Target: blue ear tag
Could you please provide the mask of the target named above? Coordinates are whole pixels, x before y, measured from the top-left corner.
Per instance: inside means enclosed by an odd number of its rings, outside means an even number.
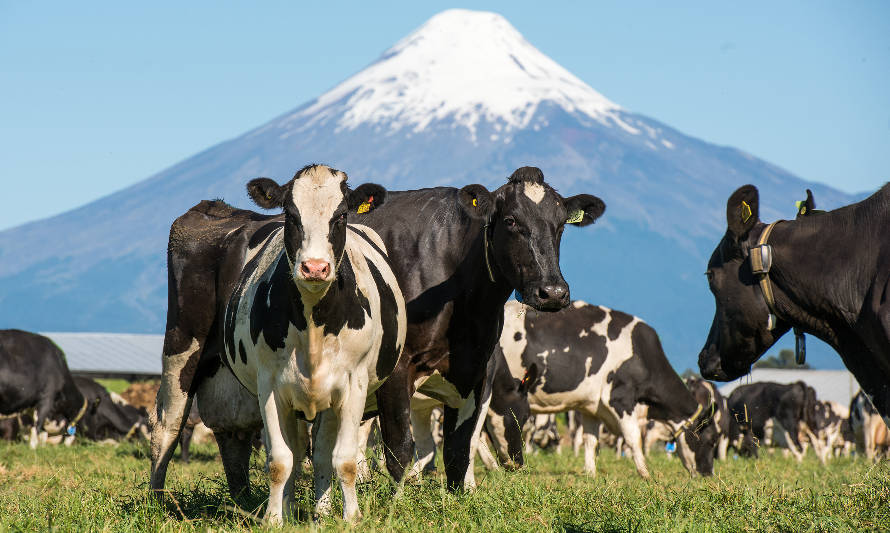
[[[523,299],[519,291],[518,290],[514,290],[514,296],[517,301],[521,303],[523,303]]]
[[[665,443],[665,451],[668,453],[674,453],[676,450],[676,442],[672,442]]]
[[[69,426],[67,430],[67,434],[71,436],[74,436],[76,433],[76,427],[74,426]]]

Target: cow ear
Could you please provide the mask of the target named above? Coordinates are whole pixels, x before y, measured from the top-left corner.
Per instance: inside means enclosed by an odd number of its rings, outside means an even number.
[[[264,209],[271,209],[283,207],[283,200],[285,192],[285,187],[278,185],[274,180],[263,177],[252,179],[247,185],[247,190],[248,194],[255,204]]]
[[[798,208],[797,218],[810,215],[814,213],[816,207],[815,202],[812,191],[810,189],[806,189],[807,197],[804,201],[797,202],[797,210]]]
[[[586,194],[580,194],[564,199],[565,207],[568,214],[566,223],[575,225],[581,227],[591,224],[603,214],[605,210],[605,203],[598,197]]]
[[[384,203],[387,191],[383,186],[372,183],[365,183],[355,189],[348,192],[347,199],[347,206],[350,213],[364,214],[375,209]]]
[[[757,188],[753,185],[744,185],[735,191],[728,200],[726,209],[728,230],[738,242],[743,239],[759,220],[759,196]]]
[[[459,190],[459,201],[465,212],[473,218],[480,219],[487,219],[494,213],[494,204],[492,195],[484,186],[477,184],[472,184],[464,187]]]
[[[524,395],[527,394],[536,383],[539,376],[539,371],[536,363],[531,363],[519,385],[519,392]]]

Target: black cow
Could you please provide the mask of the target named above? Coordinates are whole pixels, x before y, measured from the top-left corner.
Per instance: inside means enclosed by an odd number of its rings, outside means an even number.
[[[814,389],[803,382],[799,381],[791,384],[782,384],[770,382],[758,382],[736,388],[730,395],[728,401],[730,411],[744,433],[749,432],[751,436],[762,441],[767,435],[767,428],[772,427],[773,440],[786,443],[791,453],[798,461],[802,461],[804,450],[800,438],[801,434],[817,433],[817,401]],[[755,448],[753,455],[758,455]]]
[[[585,194],[564,198],[545,183],[541,170],[526,166],[515,171],[506,184],[490,194],[483,186],[471,185],[458,189],[445,187],[401,192],[388,191],[386,203],[366,214],[352,215],[350,220],[372,227],[382,238],[407,305],[408,331],[402,358],[387,382],[376,392],[388,469],[395,479],[401,479],[414,454],[410,425],[410,400],[416,389],[446,403],[444,460],[449,489],[461,486],[470,460],[473,436],[480,431],[490,397],[491,382],[485,378],[487,363],[500,334],[502,306],[515,289],[531,306],[544,311],[557,310],[569,303],[569,292],[558,265],[558,248],[565,224],[589,226],[606,208],[601,199]],[[283,223],[281,216],[268,217],[215,202],[201,202],[172,224],[168,252],[168,322],[165,336],[162,384],[153,418],[151,488],[162,490],[167,466],[193,395],[197,392],[202,415],[217,437],[232,492],[246,485],[251,430],[259,423],[258,412],[237,399],[251,396],[220,363],[219,331],[226,303],[247,256],[249,242],[260,242]],[[230,410],[204,408],[202,390],[209,404],[229,402]]]
[[[644,477],[650,477],[643,450],[640,420],[646,417],[665,422],[678,441],[679,455],[689,473],[711,475],[718,434],[707,409],[701,407],[668,362],[655,331],[640,319],[622,312],[577,301],[568,308],[555,313],[539,314],[514,300],[504,307],[504,326],[499,344],[514,377],[521,378],[534,364],[539,370],[540,376],[528,395],[532,413],[556,413],[574,410],[581,415],[585,448],[585,470],[595,475],[595,451],[600,424],[604,423],[615,435],[621,435],[631,450],[638,473]]]
[[[79,425],[79,432],[88,439],[99,441],[109,439],[117,440],[129,438],[133,436],[147,436],[147,413],[133,406],[115,402],[105,387],[89,378],[79,376],[74,378],[75,384],[87,401],[88,407]]]
[[[0,415],[13,415],[29,409],[36,409],[30,437],[30,446],[34,448],[46,441],[48,430],[61,432],[67,428],[66,444],[72,443],[76,425],[80,420],[87,407],[86,400],[77,388],[68,369],[63,352],[49,339],[40,335],[20,330],[0,330]]]
[[[865,200],[836,210],[767,225],[760,221],[758,190],[752,185],[745,185],[734,192],[727,201],[727,231],[710,258],[706,275],[716,302],[716,313],[705,345],[699,356],[700,373],[706,378],[727,381],[748,373],[752,364],[792,327],[820,338],[834,348],[874,402],[886,423],[890,424],[890,237],[890,187],[889,183]],[[810,195],[808,211],[814,206]]]

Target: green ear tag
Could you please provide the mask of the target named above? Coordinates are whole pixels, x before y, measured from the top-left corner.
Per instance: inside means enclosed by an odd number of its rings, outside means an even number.
[[[566,220],[566,224],[573,224],[582,222],[585,213],[583,209],[577,209],[569,214],[568,218]]]
[[[749,220],[752,215],[751,207],[743,200],[740,207],[741,220],[744,224]]]

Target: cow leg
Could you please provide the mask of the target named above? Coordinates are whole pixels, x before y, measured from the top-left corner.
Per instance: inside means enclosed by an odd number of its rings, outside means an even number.
[[[475,459],[476,448],[478,444],[477,439],[484,423],[491,397],[491,391],[490,372],[486,372],[486,378],[476,385],[473,391],[462,403],[457,409],[446,406],[445,411],[443,458],[445,465],[447,489],[454,491],[460,488],[471,489],[475,488],[475,480],[471,460]]]
[[[499,469],[499,465],[487,443],[488,439],[482,434],[479,441],[478,452],[479,456],[486,468],[491,471]]]
[[[269,477],[269,499],[264,519],[273,524],[279,525],[283,522],[284,514],[289,508],[290,501],[285,501],[285,489],[291,480],[294,467],[294,458],[293,447],[296,435],[296,419],[283,402],[261,379],[258,389],[264,424],[268,434],[269,444],[267,452],[271,457]]]
[[[242,432],[214,430],[214,436],[218,445],[230,493],[233,499],[237,499],[248,492],[249,486],[249,464],[252,447],[250,435],[246,435]]]
[[[580,425],[584,448],[584,471],[592,476],[596,476],[596,457],[598,438],[601,422],[588,413],[577,412],[580,417]]]
[[[580,413],[576,411],[571,411],[567,414],[570,416],[570,434],[572,437],[572,446],[574,455],[577,457],[583,444],[584,432],[582,427],[579,421]]]
[[[376,418],[372,418],[362,422],[359,429],[359,443],[357,457],[357,478],[359,482],[369,481],[371,477],[371,462],[368,456],[368,445],[371,433],[373,429]]]
[[[728,448],[730,440],[728,436],[722,435],[719,438],[717,451],[719,460],[726,460]]]
[[[631,451],[634,462],[639,475],[645,479],[650,478],[646,461],[642,448],[642,438],[638,419],[634,412],[630,412],[619,418],[619,425],[625,442]]]
[[[331,489],[333,473],[333,453],[336,442],[339,424],[332,410],[329,409],[317,415],[313,423],[313,468],[314,488],[316,500],[315,512],[317,516],[328,516],[331,512]]]
[[[411,425],[415,442],[416,458],[407,477],[413,481],[419,481],[422,477],[423,472],[427,471],[428,465],[432,471],[435,467],[436,444],[433,437],[431,423],[432,412],[434,407],[430,406],[411,410],[410,415]]]
[[[785,439],[788,446],[788,450],[798,462],[803,462],[803,453],[799,447],[798,443],[796,438],[792,437],[792,434],[787,430],[783,426],[782,430],[784,433]]]
[[[190,445],[193,434],[193,427],[188,427],[186,424],[181,433],[179,445],[180,445],[181,459],[183,463],[188,464],[190,461]]]
[[[186,349],[178,353],[168,353],[168,345],[173,343],[175,338],[184,336],[178,329],[166,332],[163,359],[163,373],[155,407],[150,413],[150,423],[152,428],[150,449],[151,461],[150,487],[152,491],[163,491],[167,468],[176,447],[183,426],[186,422],[192,399],[188,393],[191,387],[194,371],[202,346],[198,339],[190,336]]]
[[[359,429],[367,394],[366,384],[359,379],[359,383],[349,391],[349,396],[340,409],[336,417],[330,417],[338,423],[336,435],[336,442],[333,447],[331,462],[334,470],[337,474],[343,497],[343,519],[350,522],[358,520],[361,516],[356,491],[356,475],[357,471],[356,460],[359,442]],[[328,500],[331,493],[328,489]]]
[[[397,483],[401,482],[414,453],[414,443],[411,432],[410,401],[414,391],[413,383],[408,372],[404,371],[395,371],[376,392],[382,441],[384,448],[386,467],[392,477]]]

